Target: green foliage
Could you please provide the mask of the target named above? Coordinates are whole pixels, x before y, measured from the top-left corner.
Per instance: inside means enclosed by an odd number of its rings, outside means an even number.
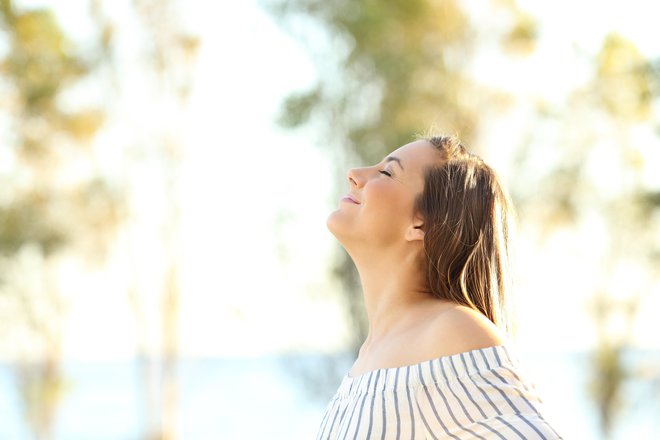
[[[5,181],[5,185],[12,185],[13,197],[8,205],[0,205],[0,243],[4,254],[16,253],[24,243],[37,245],[46,255],[51,255],[74,238],[86,221],[97,216],[88,200],[73,197],[73,193],[91,194],[91,188],[85,189],[85,185],[96,185],[90,181],[81,181],[73,187],[63,187],[57,184],[58,165],[66,165],[61,159],[66,148],[86,146],[103,123],[104,111],[100,108],[88,108],[73,112],[63,109],[60,102],[62,94],[90,74],[94,66],[75,52],[75,45],[67,39],[51,11],[46,9],[17,10],[10,1],[4,0],[0,6],[3,33],[9,43],[9,51],[0,62],[0,78],[11,87],[9,118],[14,135],[4,141],[4,148],[11,148],[22,171],[16,178]],[[66,215],[75,216],[75,221],[67,220]],[[61,210],[66,205],[68,210]]]
[[[79,79],[87,73],[88,67],[77,57],[71,53],[71,43],[67,40],[56,22],[52,12],[47,10],[32,10],[13,16],[8,21],[11,25],[9,34],[12,50],[3,62],[3,73],[13,79],[19,100],[19,111],[25,116],[38,116],[47,117],[57,110],[56,97],[66,86]]]
[[[283,104],[283,109],[279,121],[280,125],[289,128],[295,128],[307,123],[315,107],[320,105],[319,101],[321,97],[321,92],[318,87],[313,90],[293,93],[288,96]]]
[[[4,313],[0,318],[7,325],[29,336],[25,345],[39,353],[28,353],[21,350],[11,354],[20,359],[16,366],[21,380],[19,384],[26,417],[36,438],[50,438],[58,404],[64,391],[60,366],[63,304],[57,284],[49,275],[52,261],[64,248],[79,245],[78,251],[85,256],[103,254],[105,241],[113,227],[119,222],[121,198],[96,174],[88,146],[104,119],[105,110],[100,106],[71,111],[63,106],[63,94],[92,74],[97,66],[78,53],[76,45],[69,40],[49,9],[18,10],[10,0],[0,0],[1,37],[8,43],[7,51],[0,60],[0,80],[7,91],[2,109],[9,128],[0,140],[0,146],[16,165],[10,172],[1,177],[5,197],[0,202],[0,274],[4,281],[2,292],[21,312],[15,315]],[[23,247],[39,254],[28,261],[31,279],[10,282],[12,269],[20,266]],[[74,178],[67,173],[73,161],[78,168]],[[23,361],[22,356],[39,356],[35,362]],[[80,165],[88,167],[80,173]]]
[[[450,0],[435,2],[419,0],[405,2],[364,0],[351,2],[287,1],[269,5],[286,22],[302,15],[308,23],[319,21],[331,39],[344,42],[348,49],[333,65],[319,72],[319,83],[309,91],[293,93],[285,102],[280,120],[285,126],[294,127],[306,123],[317,123],[342,145],[361,160],[373,161],[400,145],[411,140],[413,135],[432,126],[452,132],[459,131],[468,141],[476,129],[475,106],[463,97],[477,90],[464,72],[471,42],[469,23],[458,2]]]
[[[505,49],[514,53],[520,53],[526,55],[532,53],[535,48],[535,44],[538,37],[538,26],[535,19],[529,15],[517,10],[516,13],[516,21],[514,26],[503,39],[503,44]]]
[[[633,43],[620,35],[613,33],[605,37],[597,62],[596,70],[597,86],[597,92],[603,105],[613,116],[626,120],[645,120],[649,118],[651,109],[651,103],[654,97],[652,92],[653,76],[651,71],[648,67],[649,63],[642,55]]]
[[[5,207],[0,207],[0,253],[9,256],[17,253],[25,243],[36,243],[45,255],[50,255],[69,240],[68,231],[54,220],[47,193],[34,191],[25,195],[15,203]]]

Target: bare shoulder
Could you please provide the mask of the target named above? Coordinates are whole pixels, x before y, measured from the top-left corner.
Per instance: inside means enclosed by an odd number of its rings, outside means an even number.
[[[451,355],[477,349],[505,344],[507,340],[505,334],[500,329],[481,313],[463,305],[455,305],[438,313],[429,323],[422,339],[422,348],[429,358]]]

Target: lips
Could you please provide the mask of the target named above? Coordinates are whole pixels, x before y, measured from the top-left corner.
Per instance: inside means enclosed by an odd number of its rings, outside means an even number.
[[[354,203],[359,204],[361,203],[355,197],[350,194],[346,194],[343,198],[344,200],[347,199]]]

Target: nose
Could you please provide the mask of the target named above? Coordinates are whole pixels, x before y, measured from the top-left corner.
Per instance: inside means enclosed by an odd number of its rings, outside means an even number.
[[[360,185],[360,179],[358,176],[357,169],[353,168],[350,168],[348,172],[348,177],[349,183],[357,187],[361,186]]]

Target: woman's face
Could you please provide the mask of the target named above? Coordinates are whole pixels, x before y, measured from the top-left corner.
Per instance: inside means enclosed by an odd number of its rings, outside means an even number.
[[[347,195],[354,199],[342,198],[339,202],[339,208],[330,214],[326,223],[327,227],[345,247],[355,242],[361,242],[379,246],[387,246],[424,237],[415,226],[422,225],[421,219],[414,217],[413,208],[415,199],[424,189],[424,171],[428,166],[441,160],[440,152],[426,140],[420,140],[405,145],[394,151],[379,163],[373,166],[354,168],[348,171],[349,190]]]

